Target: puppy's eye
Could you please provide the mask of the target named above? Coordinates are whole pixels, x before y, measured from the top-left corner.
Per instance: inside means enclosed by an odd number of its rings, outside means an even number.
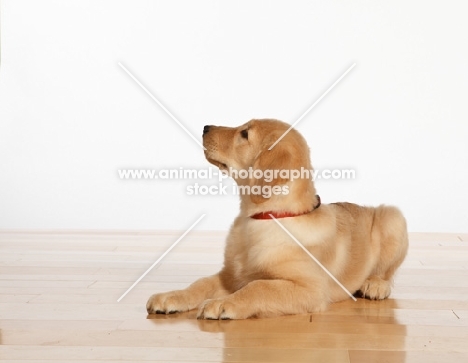
[[[241,131],[241,135],[243,138],[248,139],[248,131],[249,130],[245,129]]]

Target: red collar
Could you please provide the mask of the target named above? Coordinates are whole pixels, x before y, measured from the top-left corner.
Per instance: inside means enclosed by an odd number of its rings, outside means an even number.
[[[321,204],[321,200],[319,195],[316,195],[318,201],[317,205],[314,206],[312,210],[300,213],[284,212],[279,212],[269,211],[257,213],[249,217],[253,219],[262,220],[273,219],[273,217],[276,219],[290,217],[294,217],[299,216],[310,213],[312,211],[318,208]]]

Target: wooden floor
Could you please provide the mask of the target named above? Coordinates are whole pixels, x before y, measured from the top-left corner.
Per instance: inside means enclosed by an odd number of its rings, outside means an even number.
[[[146,316],[145,303],[150,294],[184,287],[199,277],[214,273],[221,267],[224,233],[192,232],[118,304],[117,300],[148,267],[178,238],[181,233],[37,233],[3,232],[0,236],[0,362],[144,362],[361,362],[468,362],[468,235],[442,234],[411,234],[409,255],[397,277],[391,298],[385,301],[350,300],[333,305],[326,313],[240,321],[196,321],[194,313],[165,316]]]

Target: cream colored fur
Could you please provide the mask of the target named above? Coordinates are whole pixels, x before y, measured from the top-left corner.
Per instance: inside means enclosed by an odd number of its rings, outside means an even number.
[[[148,313],[172,313],[198,309],[198,319],[237,319],[317,312],[326,308],[328,304],[350,298],[273,220],[258,220],[250,218],[253,214],[270,211],[306,214],[277,220],[288,230],[352,293],[359,292],[369,299],[385,299],[390,295],[394,273],[404,259],[408,248],[408,239],[405,219],[398,209],[390,206],[364,207],[349,203],[322,204],[319,208],[311,210],[317,203],[315,187],[311,179],[299,179],[292,181],[278,178],[270,182],[237,178],[238,185],[279,185],[288,187],[289,193],[265,198],[259,195],[241,195],[240,213],[233,223],[226,242],[224,267],[218,274],[197,281],[185,289],[151,296],[147,304]],[[237,128],[211,126],[203,138],[206,159],[221,169],[232,168],[237,170],[250,168],[263,170],[272,169],[312,169],[309,157],[309,149],[303,137],[293,128],[271,151],[267,150],[290,126],[277,120],[252,120]]]

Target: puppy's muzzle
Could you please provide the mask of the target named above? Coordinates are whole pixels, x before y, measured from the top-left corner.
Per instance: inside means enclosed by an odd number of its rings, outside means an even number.
[[[205,125],[203,129],[203,135],[204,135],[209,132],[209,131],[212,126],[210,125]]]

